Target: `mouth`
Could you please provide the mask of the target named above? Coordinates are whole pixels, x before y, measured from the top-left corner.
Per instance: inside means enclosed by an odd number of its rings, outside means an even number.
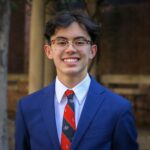
[[[68,59],[63,59],[64,62],[72,63],[75,62],[76,62],[80,59],[74,58],[66,58]]]
[[[70,63],[71,64],[75,63],[79,61],[79,58],[65,58],[62,60],[66,63]]]

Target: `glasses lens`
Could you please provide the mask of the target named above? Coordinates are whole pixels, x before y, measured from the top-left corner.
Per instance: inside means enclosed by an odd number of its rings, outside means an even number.
[[[55,45],[56,49],[61,49],[59,50],[64,49],[65,49],[65,48],[67,45],[68,41],[67,40],[62,38],[63,39],[60,38],[55,40]]]
[[[74,39],[74,44],[76,47],[85,46],[87,43],[87,41],[83,39],[76,39],[75,41]]]
[[[90,41],[83,38],[79,38],[72,40],[74,41],[69,41],[68,39],[62,38],[56,38],[56,39],[51,41],[51,42],[55,49],[62,50],[66,49],[70,44],[75,48],[80,50],[81,49],[86,46],[90,44],[91,42]]]

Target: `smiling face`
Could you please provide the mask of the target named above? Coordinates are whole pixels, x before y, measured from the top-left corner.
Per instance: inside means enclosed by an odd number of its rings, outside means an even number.
[[[46,54],[49,59],[53,59],[54,63],[56,67],[57,75],[60,80],[62,80],[65,78],[76,78],[78,81],[79,82],[86,76],[89,62],[95,55],[97,50],[97,46],[93,44],[87,43],[84,45],[79,45],[79,48],[77,44],[81,44],[77,42],[78,43],[74,42],[76,38],[77,39],[79,39],[79,42],[84,39],[90,41],[91,41],[91,39],[88,33],[84,27],[81,27],[77,22],[73,22],[72,24],[65,28],[58,28],[55,33],[51,38],[52,43],[50,44],[52,45],[45,45],[44,49],[45,49]],[[59,49],[57,45],[56,47],[56,38],[58,42],[59,39],[69,40],[68,46],[62,49]],[[64,44],[62,43],[57,43],[60,44]]]

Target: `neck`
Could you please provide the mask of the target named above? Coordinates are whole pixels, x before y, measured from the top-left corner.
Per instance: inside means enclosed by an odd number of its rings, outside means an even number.
[[[79,78],[78,76],[73,76],[75,77],[71,76],[72,77],[67,76],[63,77],[63,78],[59,76],[58,77],[58,78],[66,87],[71,88],[75,87],[78,83],[79,83],[85,78],[87,74],[85,75],[84,76]]]

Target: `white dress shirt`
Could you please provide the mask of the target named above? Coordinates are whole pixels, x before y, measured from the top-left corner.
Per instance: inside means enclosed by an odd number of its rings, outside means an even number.
[[[65,106],[67,103],[67,98],[64,94],[65,92],[68,88],[59,81],[58,77],[56,77],[55,90],[55,99],[54,97],[55,103],[55,112],[56,124],[57,130],[59,141],[61,141],[62,124],[64,111]],[[75,94],[74,97],[75,112],[75,117],[76,127],[77,127],[80,117],[84,104],[87,94],[90,84],[91,80],[89,76],[89,74],[86,75],[86,76],[81,82],[71,89],[72,90],[73,90]]]

